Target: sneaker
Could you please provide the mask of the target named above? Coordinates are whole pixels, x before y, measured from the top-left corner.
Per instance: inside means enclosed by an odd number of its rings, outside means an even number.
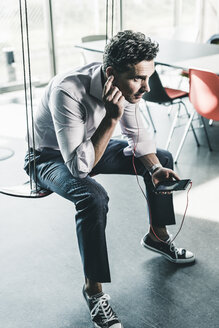
[[[85,290],[85,285],[83,288],[83,295],[86,301],[90,311],[91,318],[94,324],[94,327],[99,328],[123,328],[123,327],[117,316],[111,307],[108,301],[110,300],[110,296],[108,294],[100,293],[91,297],[88,296]]]
[[[168,237],[170,238],[166,240],[165,243],[157,241],[155,241],[148,235],[150,234],[147,234],[142,238],[141,243],[142,246],[151,250],[155,252],[157,252],[161,254],[170,261],[176,263],[183,263],[181,264],[194,262],[195,258],[193,253],[182,248],[177,248],[173,242],[171,240],[171,236]]]

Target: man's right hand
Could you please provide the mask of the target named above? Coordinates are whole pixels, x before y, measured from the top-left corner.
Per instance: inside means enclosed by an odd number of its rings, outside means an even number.
[[[112,74],[107,80],[104,86],[102,96],[106,111],[106,117],[108,117],[112,119],[119,120],[123,114],[124,108],[124,103],[125,99],[121,92],[117,87],[113,85],[114,76]]]
[[[161,183],[169,180],[173,181],[174,180],[179,181],[180,179],[180,177],[171,169],[163,167],[161,167],[153,173],[152,177],[152,181],[155,187],[158,183]]]

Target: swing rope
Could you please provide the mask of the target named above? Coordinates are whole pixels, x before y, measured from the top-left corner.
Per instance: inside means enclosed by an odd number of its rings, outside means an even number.
[[[109,35],[110,33],[108,33],[109,31],[107,30],[110,30],[109,25],[109,9],[110,11],[109,6],[110,8],[109,3],[109,2],[110,1],[106,0],[106,45],[109,37]],[[114,10],[115,12],[114,0],[112,0],[111,4],[111,35],[110,36],[112,39],[114,32]]]
[[[22,56],[23,70],[24,88],[25,106],[26,122],[27,138],[28,148],[29,168],[29,172],[31,172],[30,153],[30,135],[29,130],[30,132],[29,122],[28,103],[27,88],[26,69],[25,47],[24,42],[24,34],[23,19],[23,15],[22,4],[21,0],[19,0],[20,23],[21,40],[22,48]],[[30,185],[31,191],[33,188],[32,179],[32,175],[30,175]],[[27,8],[25,5],[25,13],[27,13]],[[32,87],[31,83],[30,81],[29,85],[30,89]],[[27,36],[27,43],[29,43],[29,39]],[[29,56],[29,51],[28,54]],[[30,79],[30,74],[29,77]]]
[[[31,68],[30,50],[29,33],[28,17],[27,4],[27,0],[24,0],[25,12],[24,18],[25,18],[26,38],[27,50],[28,70],[29,87],[30,107],[31,117],[32,135],[32,139],[33,159],[33,177],[31,172],[30,174],[30,180],[31,190],[36,191],[38,190],[37,181],[36,168],[36,164],[35,143],[35,135],[33,105],[32,85]],[[30,142],[28,145],[29,163],[30,161]],[[22,20],[22,11],[21,0],[19,0],[20,4],[21,12],[21,22]],[[28,112],[27,101],[25,105],[26,107],[26,112]],[[29,128],[27,131],[28,135],[30,133]],[[24,48],[23,47],[22,52],[24,52]],[[34,186],[33,187],[34,180],[35,182]],[[25,66],[25,63],[22,64]],[[22,41],[22,45],[24,44]],[[24,73],[25,75],[25,71],[24,69]],[[27,90],[27,88],[24,89]],[[23,37],[23,32],[22,35]]]
[[[114,27],[114,0],[112,0],[112,13],[111,28],[111,37],[113,37]]]
[[[23,0],[23,6],[22,4],[22,0],[19,0],[20,23],[22,54],[23,69],[24,89],[25,107],[26,121],[27,139],[28,149],[29,169],[30,181],[26,182],[22,185],[17,186],[0,188],[0,193],[5,194],[11,196],[29,198],[35,198],[44,197],[52,193],[51,191],[42,188],[37,184],[36,163],[35,140],[34,119],[33,102],[31,71],[30,49],[28,17],[27,0]],[[29,90],[30,108],[28,108],[28,83],[29,85]],[[33,153],[33,166],[31,163],[31,153]],[[30,135],[32,140],[32,144],[31,145]],[[26,41],[26,47],[24,46]]]
[[[106,43],[107,45],[108,37],[108,17],[109,5],[108,0],[106,0]]]

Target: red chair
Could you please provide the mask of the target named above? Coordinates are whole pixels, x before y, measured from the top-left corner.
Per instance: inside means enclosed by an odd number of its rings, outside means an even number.
[[[219,34],[213,34],[206,42],[206,43],[211,44],[219,44]],[[183,77],[189,78],[189,71],[184,69],[183,69],[180,74]],[[179,87],[180,87],[182,80],[181,80],[178,86]]]
[[[206,125],[204,118],[215,121],[219,121],[219,77],[214,73],[206,71],[194,69],[189,69],[189,82],[190,86],[189,95],[189,99],[195,110],[192,114],[184,131],[184,134],[179,146],[176,156],[175,161],[176,161],[179,155],[183,145],[189,129],[196,113],[200,114],[209,148],[210,152],[212,149],[209,137],[207,132]]]
[[[164,87],[156,70],[152,75],[149,80],[150,92],[144,94],[142,98],[145,100],[146,108],[149,110],[147,102],[152,102],[168,106],[178,104],[178,109],[175,114],[172,125],[171,125],[165,148],[168,151],[170,144],[174,131],[179,125],[177,125],[178,120],[180,117],[180,109],[182,105],[184,107],[187,119],[190,119],[190,114],[183,100],[190,95],[186,92],[181,90]],[[196,141],[198,147],[199,143],[194,129],[192,123],[190,123],[191,128],[194,135]]]

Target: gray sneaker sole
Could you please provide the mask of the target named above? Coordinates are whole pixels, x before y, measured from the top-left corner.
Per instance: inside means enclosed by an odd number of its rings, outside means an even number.
[[[97,328],[102,328],[102,327],[98,325],[95,323],[94,322],[94,327]],[[121,324],[121,328],[124,328],[123,324],[122,326]],[[114,327],[112,325],[112,327],[112,328]],[[111,327],[110,327],[110,328],[111,328]]]

